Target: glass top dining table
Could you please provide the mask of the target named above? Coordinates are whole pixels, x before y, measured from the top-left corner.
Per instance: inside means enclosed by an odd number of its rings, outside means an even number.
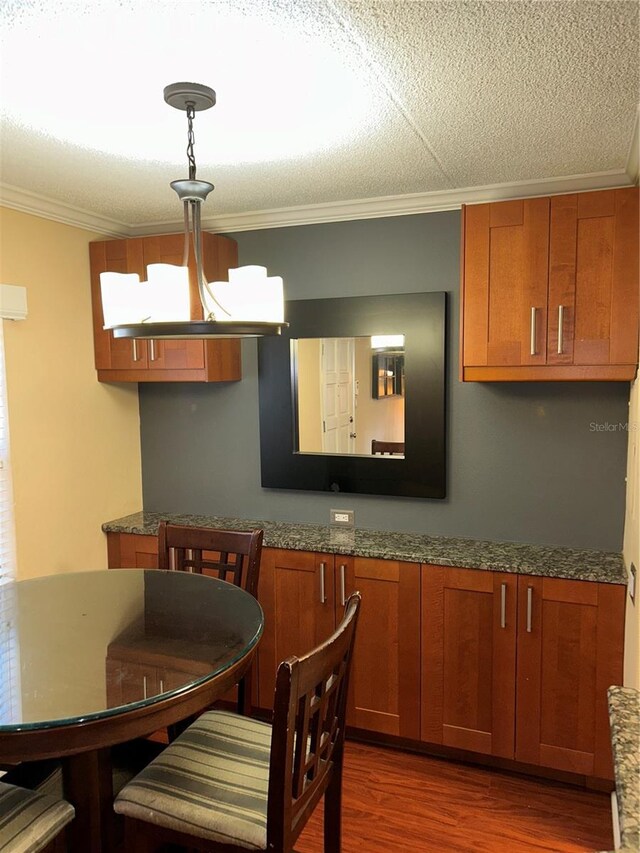
[[[108,821],[104,809],[109,747],[148,734],[201,712],[239,681],[248,670],[263,629],[263,613],[256,599],[236,586],[211,577],[175,571],[117,569],[55,575],[0,585],[0,765],[46,758],[63,758],[65,796],[76,806],[70,849],[99,852],[109,849]]]

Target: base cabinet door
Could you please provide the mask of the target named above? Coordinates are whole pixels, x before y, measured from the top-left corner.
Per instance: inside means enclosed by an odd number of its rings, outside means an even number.
[[[506,758],[514,757],[516,645],[516,606],[517,578],[513,575],[474,570],[422,565],[422,703],[421,738],[425,741]]]
[[[305,654],[329,636],[343,617],[345,601],[353,591],[361,591],[362,599],[351,676],[347,715],[347,724],[351,727],[416,739],[420,737],[420,569],[418,564],[308,552],[271,549],[263,549],[258,597],[265,613],[265,628],[258,650],[258,706],[265,709],[272,709],[277,665],[290,654]]]
[[[358,590],[362,596],[351,675],[347,715],[347,724],[353,727],[417,740],[420,736],[420,565],[389,560],[352,557],[336,557],[336,625],[342,619],[344,600],[351,592]]]
[[[107,536],[108,560],[109,568],[125,568],[158,569],[158,541],[156,536],[135,534],[117,533],[109,532]]]
[[[613,778],[606,692],[609,686],[622,683],[625,586],[535,577],[519,577],[518,582],[519,609],[516,742],[516,760],[600,778]]]
[[[272,709],[277,665],[291,655],[300,656],[311,650],[331,634],[335,626],[333,555],[308,552],[265,548],[262,552],[258,597],[265,614],[264,632],[258,647],[258,707]]]

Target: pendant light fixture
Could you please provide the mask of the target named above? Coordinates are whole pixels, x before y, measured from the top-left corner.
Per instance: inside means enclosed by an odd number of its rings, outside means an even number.
[[[247,266],[229,270],[229,281],[207,282],[203,268],[201,220],[201,206],[214,187],[211,183],[197,179],[194,149],[195,140],[193,127],[194,113],[212,108],[216,102],[216,92],[208,86],[192,83],[176,83],[164,88],[164,99],[171,106],[186,112],[188,125],[187,150],[189,179],[172,181],[170,185],[183,203],[184,223],[184,249],[182,266],[167,264],[152,264],[147,267],[147,282],[140,282],[138,275],[107,272],[100,275],[105,329],[111,329],[116,338],[165,339],[206,338],[279,335],[283,326],[289,326],[284,321],[284,302],[282,277],[268,277],[266,268],[259,266]],[[194,250],[198,291],[203,312],[203,320],[191,321],[188,266],[191,242]]]

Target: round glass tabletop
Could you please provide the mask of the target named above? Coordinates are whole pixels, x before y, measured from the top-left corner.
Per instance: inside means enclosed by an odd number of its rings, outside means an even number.
[[[173,696],[218,676],[243,658],[256,646],[263,629],[263,612],[255,598],[237,587],[213,578],[184,572],[126,569],[65,574],[0,585],[0,732],[47,728],[111,716]]]

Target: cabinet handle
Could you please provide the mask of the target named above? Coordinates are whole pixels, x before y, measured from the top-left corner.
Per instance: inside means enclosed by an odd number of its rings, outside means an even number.
[[[506,595],[507,587],[506,583],[501,583],[501,612],[500,623],[502,629],[506,628]]]
[[[160,691],[159,691],[161,694],[165,692],[164,685],[164,681],[161,677],[160,682]]]
[[[150,352],[150,360],[155,362],[156,358],[155,340],[151,339],[149,342]]]
[[[132,341],[132,353],[133,361],[136,362],[139,360],[138,354],[137,339],[134,338]]]
[[[340,581],[341,601],[341,605],[344,607],[346,603],[345,580],[345,565],[341,563],[340,568]]]
[[[143,676],[143,699],[147,699],[147,675]]]
[[[531,307],[530,334],[530,355],[533,356],[537,354],[536,342],[537,336],[536,330],[537,310],[535,307]]]
[[[564,307],[563,305],[558,305],[558,333],[557,350],[557,354],[563,354],[563,329]]]
[[[528,633],[532,633],[532,607],[533,589],[530,585],[527,589],[527,607],[526,630]]]
[[[320,601],[322,605],[326,602],[325,583],[325,574],[326,564],[322,561],[320,564]]]

